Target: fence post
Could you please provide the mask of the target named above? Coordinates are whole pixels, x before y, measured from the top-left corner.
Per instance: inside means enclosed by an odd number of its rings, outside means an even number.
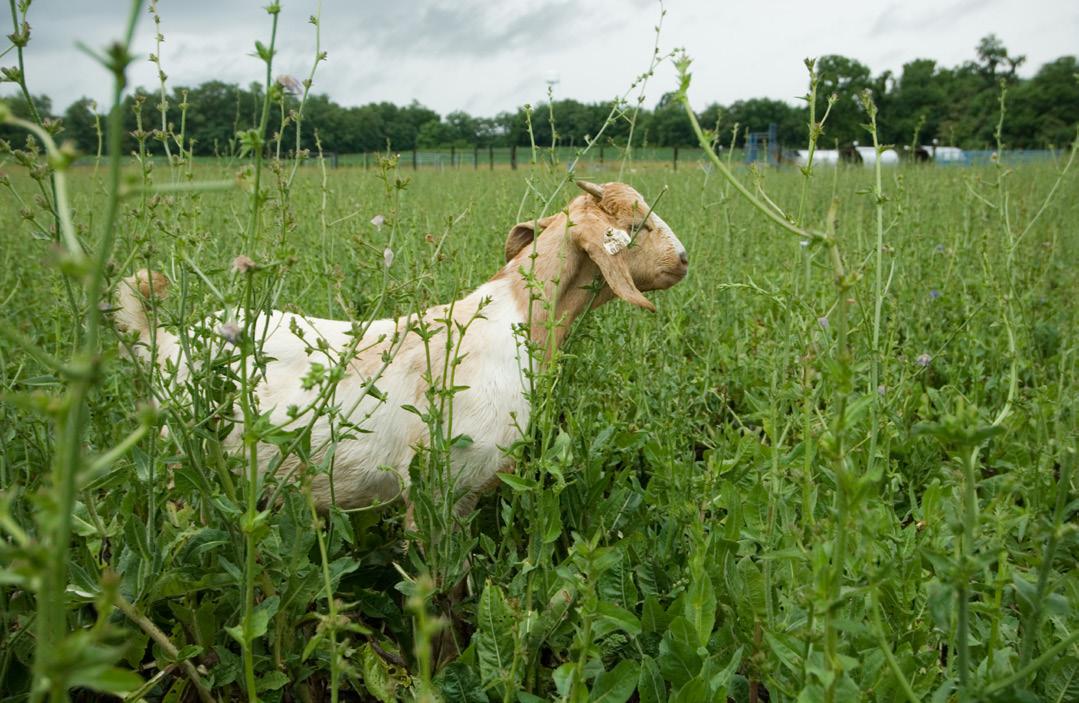
[[[365,151],[364,154],[364,167],[365,171],[369,169],[369,153]]]
[[[678,160],[679,148],[676,144],[673,149],[673,170],[677,172],[678,164]]]
[[[602,166],[604,163],[604,147],[602,143],[599,148],[599,162]]]
[[[479,148],[477,144],[475,147],[474,145],[474,170],[478,170],[478,158]]]
[[[338,166],[338,154],[335,150],[335,152],[332,152],[332,168],[337,170]]]
[[[418,169],[418,162],[417,151],[415,147],[412,151],[412,167],[414,171]]]
[[[494,171],[494,149],[492,143],[489,147],[489,164],[490,170]]]
[[[511,169],[516,171],[517,167],[517,145],[515,144],[511,146],[510,161],[511,159]]]
[[[455,146],[451,146],[450,157],[451,164],[451,168],[455,168],[455,163],[456,155]]]

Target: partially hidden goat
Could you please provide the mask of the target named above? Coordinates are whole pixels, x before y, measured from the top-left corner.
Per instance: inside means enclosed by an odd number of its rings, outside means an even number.
[[[409,465],[418,449],[428,443],[428,427],[414,409],[425,410],[430,380],[444,369],[446,320],[453,319],[452,333],[467,324],[467,332],[456,340],[454,385],[468,388],[452,396],[452,434],[471,438],[451,450],[451,469],[459,513],[471,509],[480,490],[500,472],[513,468],[504,452],[528,425],[530,414],[527,369],[531,359],[523,339],[529,336],[544,351],[562,342],[575,319],[590,305],[595,307],[615,297],[654,312],[654,305],[640,292],[669,288],[684,278],[688,269],[687,251],[669,227],[632,187],[619,183],[595,184],[577,181],[584,193],[555,215],[513,226],[505,242],[506,263],[491,279],[457,302],[428,309],[422,316],[435,335],[426,347],[418,333],[417,317],[378,320],[365,325],[277,311],[262,314],[250,328],[257,330],[265,365],[254,390],[258,411],[283,428],[303,427],[311,422],[312,463],[321,460],[331,437],[331,422],[361,424],[363,432],[337,432],[332,472],[315,475],[311,486],[317,506],[324,509],[332,502],[345,509],[397,498],[409,484]],[[139,336],[133,348],[136,356],[173,368],[173,383],[181,383],[191,375],[177,336],[163,327],[153,328],[146,309],[147,299],[165,297],[169,281],[160,273],[141,270],[118,285],[117,326]],[[345,372],[333,393],[334,416],[311,417],[320,388],[305,388],[302,379],[314,362],[327,367],[344,364]],[[259,470],[268,471],[276,449],[258,445]],[[239,413],[226,443],[239,447],[244,433]],[[292,456],[273,470],[282,478],[294,470],[299,460]],[[527,278],[543,285],[542,295],[530,293]],[[555,301],[552,325],[544,301]],[[374,381],[380,392],[370,392]]]

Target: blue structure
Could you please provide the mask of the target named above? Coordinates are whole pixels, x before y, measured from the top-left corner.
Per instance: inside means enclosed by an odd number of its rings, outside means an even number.
[[[777,123],[770,123],[767,132],[749,132],[746,144],[746,163],[752,163],[766,160],[769,165],[779,165],[780,147],[777,137]]]

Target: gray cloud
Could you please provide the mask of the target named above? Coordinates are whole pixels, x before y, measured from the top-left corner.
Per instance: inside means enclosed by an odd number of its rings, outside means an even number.
[[[1000,0],[961,0],[949,4],[921,9],[914,7],[909,3],[891,3],[879,16],[870,31],[871,35],[882,35],[898,31],[938,31],[943,27],[948,27],[971,15],[987,10]]]
[[[557,78],[556,96],[593,101],[621,95],[650,60],[659,5],[653,0],[533,0],[501,3],[488,0],[394,0],[390,2],[322,1],[322,48],[330,57],[317,71],[314,88],[347,105],[384,100],[401,103],[415,99],[443,113],[459,108],[485,115],[543,99],[549,78]],[[972,58],[978,38],[995,31],[1013,53],[1028,54],[1027,74],[1046,61],[1076,51],[1079,5],[1073,0],[1026,0],[1022,3],[978,0],[953,0],[941,7],[936,0],[909,0],[883,8],[857,0],[827,0],[819,3],[761,0],[750,6],[703,0],[668,0],[661,47],[684,46],[694,59],[693,100],[701,104],[760,96],[789,100],[805,91],[804,57],[835,53],[855,57],[877,71],[894,70],[913,58],[932,57],[950,66]],[[268,1],[159,0],[163,35],[162,62],[173,87],[217,79],[245,84],[263,79],[263,65],[251,56],[255,40],[267,41],[271,20],[261,7]],[[128,4],[117,0],[42,0],[31,5],[32,40],[26,54],[31,92],[50,94],[57,109],[84,95],[104,101],[110,89],[107,73],[74,48],[76,40],[101,48],[121,32]],[[283,0],[274,72],[306,77],[314,55],[314,28],[306,21],[316,8],[316,0]],[[141,18],[135,48],[143,57],[131,70],[131,84],[156,87],[156,71],[144,58],[153,50],[153,25],[148,15]],[[649,85],[649,104],[675,85],[673,67],[662,65]]]

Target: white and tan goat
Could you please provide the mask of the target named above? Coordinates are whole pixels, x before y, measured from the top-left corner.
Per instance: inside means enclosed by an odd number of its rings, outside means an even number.
[[[333,501],[346,508],[394,499],[409,482],[408,468],[417,448],[428,443],[428,427],[408,406],[425,409],[428,387],[427,368],[442,369],[447,319],[469,326],[456,351],[455,385],[468,388],[452,397],[453,435],[467,435],[473,442],[452,450],[452,474],[461,508],[473,505],[476,493],[508,465],[503,450],[517,440],[529,421],[528,382],[524,373],[530,359],[521,338],[527,335],[547,349],[547,308],[527,290],[527,272],[544,286],[543,298],[555,301],[554,344],[560,344],[573,322],[589,304],[596,307],[616,296],[650,311],[655,307],[640,291],[665,289],[679,282],[687,273],[688,257],[680,240],[634,189],[621,183],[596,184],[577,182],[585,192],[556,215],[513,226],[505,243],[506,264],[496,275],[463,299],[427,310],[422,317],[437,334],[426,348],[416,330],[423,326],[413,317],[379,320],[360,327],[348,321],[320,319],[277,311],[259,317],[255,325],[266,364],[255,391],[259,413],[269,412],[272,423],[288,428],[311,424],[311,447],[326,447],[332,434],[329,416],[312,417],[320,389],[301,383],[313,362],[328,368],[342,363],[347,370],[331,397],[338,411],[333,422],[362,422],[363,431],[336,442],[331,485],[328,475],[316,475],[312,486],[317,505],[324,508]],[[139,334],[135,353],[148,361],[152,345],[158,365],[175,365],[179,383],[187,377],[178,337],[162,327],[152,331],[145,305],[147,297],[163,298],[169,282],[162,274],[143,270],[120,283],[117,326]],[[266,471],[277,450],[259,447],[260,470]],[[229,441],[238,445],[243,434],[239,416]],[[295,467],[295,458],[274,469],[282,477]],[[380,393],[370,394],[370,384],[375,376]],[[427,348],[437,356],[429,363]]]

